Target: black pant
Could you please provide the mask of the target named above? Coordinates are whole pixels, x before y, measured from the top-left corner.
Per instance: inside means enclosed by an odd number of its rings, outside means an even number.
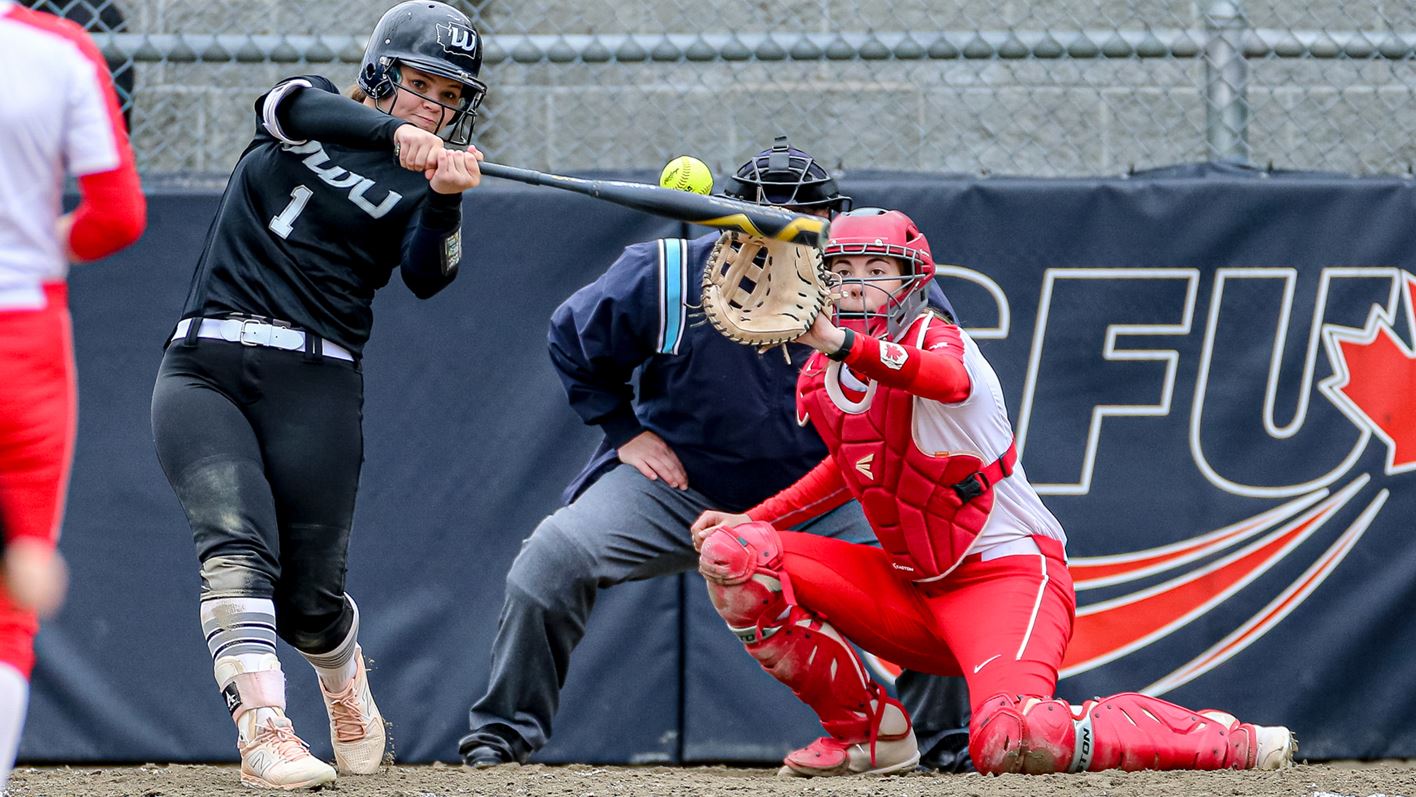
[[[158,458],[191,524],[202,571],[202,598],[249,597],[273,599],[280,637],[305,653],[327,653],[346,637],[354,617],[344,595],[348,544],[363,453],[362,423],[363,381],[358,365],[347,361],[217,340],[199,339],[192,343],[174,342],[165,353],[154,390],[151,413]]]

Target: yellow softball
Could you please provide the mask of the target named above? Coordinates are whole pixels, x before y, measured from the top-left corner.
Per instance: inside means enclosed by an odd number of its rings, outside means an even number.
[[[713,188],[713,177],[707,165],[699,159],[687,155],[677,157],[670,161],[662,171],[659,183],[661,187],[705,195],[710,194]]]

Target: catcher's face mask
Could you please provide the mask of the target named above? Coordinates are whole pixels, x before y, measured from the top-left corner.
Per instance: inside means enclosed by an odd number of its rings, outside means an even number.
[[[907,280],[902,271],[902,265],[898,259],[870,254],[834,256],[829,264],[829,269],[835,279],[836,306],[840,310],[861,316],[878,313],[904,292]]]
[[[899,211],[866,208],[838,216],[832,227],[831,237],[823,251],[838,282],[837,292],[841,297],[836,304],[834,318],[838,325],[854,327],[868,334],[897,338],[926,304],[925,289],[934,275],[934,265],[927,241],[912,220]]]
[[[835,279],[833,319],[838,326],[851,326],[865,333],[875,335],[884,334],[893,339],[900,334],[925,303],[923,288],[925,281],[910,262],[896,257],[885,257],[875,254],[833,256],[828,267]]]

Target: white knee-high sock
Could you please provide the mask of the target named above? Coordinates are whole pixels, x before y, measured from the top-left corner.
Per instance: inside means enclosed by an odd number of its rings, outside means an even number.
[[[29,689],[29,683],[25,677],[11,666],[0,663],[0,794],[5,793],[9,775],[13,767],[26,712]]]
[[[359,613],[357,605],[347,594],[346,597],[353,612],[353,619],[347,635],[334,649],[322,654],[301,653],[315,669],[324,688],[330,692],[338,692],[345,688],[357,676],[358,652],[357,640],[359,628]]]

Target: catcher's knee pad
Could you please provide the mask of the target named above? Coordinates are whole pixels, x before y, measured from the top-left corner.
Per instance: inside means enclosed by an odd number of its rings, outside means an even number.
[[[756,572],[761,571],[775,575],[781,569],[783,546],[778,530],[766,522],[754,521],[731,527],[721,527],[712,532],[704,541],[700,551],[700,572],[711,582],[727,585],[744,583]]]
[[[1060,700],[999,694],[989,699],[973,713],[970,730],[970,754],[977,769],[986,774],[1017,773],[1042,774],[1072,770],[1071,765],[1076,746],[1074,720],[1070,705]]]
[[[729,528],[720,528],[706,538],[700,552],[700,569],[707,581],[710,597],[720,615],[762,667],[794,692],[818,714],[825,729],[835,738],[859,740],[871,736],[888,699],[870,679],[854,649],[823,619],[795,603],[786,572],[782,568],[783,545],[777,530],[765,522],[752,522]]]
[[[701,548],[699,569],[706,579],[710,598],[718,612],[731,627],[757,626],[764,620],[775,620],[785,612],[786,604],[791,602],[790,588],[782,568],[782,543],[777,531],[769,523],[753,522],[733,527],[719,528],[705,539]]]
[[[995,774],[1006,772],[1038,774],[1105,770],[1115,768],[1129,771],[1144,770],[1241,768],[1250,766],[1252,735],[1244,733],[1245,727],[1218,713],[1201,714],[1159,699],[1135,693],[1124,693],[1074,706],[1054,698],[1000,695],[991,698],[975,713],[971,726],[971,755],[979,771]]]

